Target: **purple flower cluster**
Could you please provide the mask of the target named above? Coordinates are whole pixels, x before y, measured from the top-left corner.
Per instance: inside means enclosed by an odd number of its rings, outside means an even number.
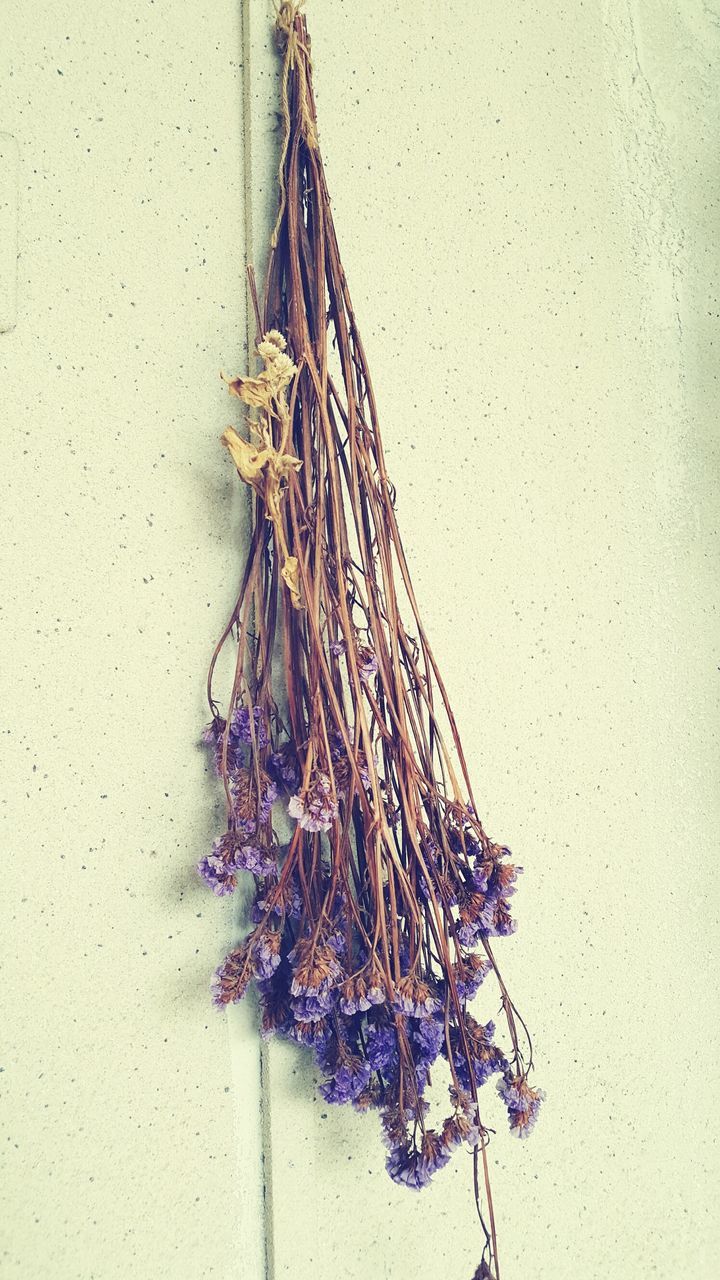
[[[510,1070],[505,1056],[493,1042],[494,1024],[479,1024],[466,1010],[459,1014],[451,1002],[446,1009],[445,985],[414,970],[392,983],[374,957],[364,957],[352,934],[329,921],[322,935],[302,932],[303,909],[290,918],[286,905],[303,896],[290,877],[270,904],[266,890],[258,890],[255,913],[256,927],[241,948],[231,954],[217,972],[214,990],[215,1004],[222,1005],[241,999],[253,978],[259,991],[263,1037],[278,1034],[311,1048],[322,1076],[318,1089],[325,1102],[380,1109],[387,1151],[387,1171],[395,1181],[420,1190],[464,1142],[473,1147],[480,1139],[473,1093],[494,1073]],[[439,1130],[426,1127],[427,1104],[425,1099],[432,1068],[440,1056],[452,1059],[459,1092],[451,1089],[453,1109]],[[484,967],[465,955],[458,964],[466,974],[475,975]],[[341,895],[337,902],[338,924],[347,907]]]
[[[394,1009],[408,1017],[417,1018],[428,1018],[439,1012],[442,1006],[439,998],[434,994],[431,986],[413,975],[407,975],[397,984],[395,998],[393,1004]]]
[[[420,1149],[410,1140],[391,1149],[386,1161],[386,1169],[393,1181],[418,1191],[428,1185],[434,1173],[447,1164],[450,1158],[450,1151],[444,1150],[436,1132],[428,1129],[424,1134]]]
[[[240,768],[229,777],[229,788],[233,803],[233,813],[235,829],[241,834],[248,837],[253,835],[269,821],[278,793],[276,783],[261,769],[252,769]]]
[[[226,720],[216,716],[204,729],[202,735],[202,742],[212,750],[214,767],[218,775],[222,775],[223,753],[225,748],[228,774],[243,766],[245,755],[242,744],[232,729],[232,724],[227,736],[227,747],[223,747],[226,727]]]
[[[288,961],[292,971],[290,986],[291,998],[290,1002],[295,1020],[302,1023],[320,1021],[330,1013],[338,999],[337,985],[345,976],[343,968],[338,959],[336,951],[329,940],[321,945],[314,944],[311,939],[303,939],[288,953]]]
[[[219,1009],[229,1004],[238,1002],[244,995],[251,980],[270,980],[281,963],[281,936],[275,929],[257,927],[240,945],[230,953],[216,971],[211,989],[213,1001]]]
[[[493,1041],[495,1027],[492,1021],[484,1025],[478,1022],[466,1011],[463,1016],[461,1028],[456,1027],[451,1030],[451,1045],[458,1079],[466,1090],[471,1091],[472,1082],[478,1090],[493,1074],[507,1070],[508,1063],[500,1048]]]
[[[507,1108],[510,1128],[519,1138],[527,1137],[535,1126],[540,1106],[546,1097],[543,1090],[530,1088],[525,1076],[514,1074],[507,1070],[498,1086],[498,1091]]]
[[[522,869],[506,861],[511,855],[509,849],[480,839],[469,808],[459,814],[453,809],[447,816],[443,830],[435,834],[426,831],[421,834],[420,844],[426,871],[420,873],[418,886],[421,897],[428,902],[434,896],[446,910],[453,906],[457,908],[455,923],[457,940],[463,947],[472,948],[484,937],[505,936],[514,932],[516,925],[510,914],[509,899],[515,891],[517,877]]]
[[[353,1049],[351,1041],[343,1036],[329,1038],[322,1046],[317,1056],[318,1064],[326,1074],[326,1079],[319,1085],[319,1092],[326,1102],[336,1104],[355,1102],[369,1085],[372,1072],[369,1062]]]
[[[255,705],[252,709],[252,717],[250,710],[245,706],[240,706],[233,714],[231,718],[231,731],[241,743],[250,744],[254,741],[258,747],[263,748],[268,745],[269,737],[266,717],[261,707]]]
[[[236,861],[236,868],[246,870],[258,878],[276,878],[278,873],[277,852],[273,849],[267,849],[259,845],[245,844],[239,849]]]
[[[288,805],[288,814],[297,820],[303,829],[311,832],[328,831],[338,816],[337,800],[333,796],[333,790],[330,778],[323,771],[315,770],[307,789],[292,796]]]
[[[466,1001],[473,1000],[485,978],[492,968],[491,962],[486,955],[476,952],[468,952],[452,965],[452,971],[457,991],[460,998]]]
[[[197,872],[216,895],[223,896],[232,893],[237,886],[236,871],[236,848],[229,833],[214,842],[211,852],[200,860],[197,865]]]
[[[370,1022],[366,1038],[366,1054],[372,1070],[390,1077],[397,1071],[399,1061],[397,1032],[395,1026],[386,1022]]]
[[[277,877],[277,860],[276,851],[257,845],[240,843],[231,831],[215,841],[211,852],[200,860],[197,866],[198,872],[209,887],[220,897],[233,892],[237,885],[236,873],[240,870],[248,871],[258,878]]]
[[[229,726],[221,717],[216,717],[203,733],[203,741],[212,748],[216,771],[222,776],[225,772],[233,809],[229,822],[229,831],[241,837],[252,837],[268,823],[278,792],[277,782],[263,769],[262,757],[270,741],[267,719],[261,707],[255,705],[252,709],[242,706],[233,711]],[[212,881],[212,869],[219,870],[217,863],[210,862],[206,869]],[[218,850],[214,849],[210,858],[217,858]]]
[[[237,887],[239,871],[246,871],[255,877],[257,886],[278,879],[278,854],[270,823],[273,806],[278,796],[278,783],[262,765],[271,743],[268,717],[262,707],[241,705],[232,711],[229,724],[218,715],[204,731],[203,740],[212,749],[216,771],[225,779],[231,802],[227,832],[215,841],[210,852],[197,863],[197,871],[211,890],[220,897],[229,894]]]
[[[508,899],[515,892],[517,877],[523,869],[500,860],[509,855],[509,850],[495,847],[498,853],[494,856],[478,855],[466,875],[465,882],[458,894],[458,939],[463,946],[472,947],[482,937],[507,936],[515,931],[516,923],[511,917]]]
[[[240,870],[256,878],[251,933],[217,968],[211,993],[219,1009],[242,999],[253,981],[259,996],[262,1036],[281,1035],[311,1050],[320,1073],[319,1094],[327,1102],[380,1111],[388,1174],[397,1182],[416,1189],[425,1187],[461,1145],[476,1146],[482,1135],[473,1095],[493,1074],[502,1073],[500,1090],[513,1130],[523,1136],[532,1128],[542,1094],[530,1087],[494,1042],[494,1024],[477,1022],[466,1009],[492,966],[488,955],[471,949],[481,938],[512,931],[508,905],[518,871],[507,860],[508,850],[478,839],[470,812],[448,812],[443,829],[419,831],[422,863],[416,878],[421,895],[438,903],[447,915],[455,956],[451,974],[433,972],[398,907],[391,959],[370,945],[370,935],[357,925],[364,903],[350,898],[356,887],[338,879],[316,835],[330,831],[339,818],[338,796],[348,805],[354,773],[342,733],[329,727],[327,771],[316,762],[306,786],[301,785],[303,765],[293,742],[272,743],[268,716],[259,706],[235,708],[228,727],[218,717],[205,733],[232,799],[228,830],[198,864],[198,873],[219,897],[235,890]],[[451,1112],[437,1128],[426,1123],[431,1072],[441,1056],[452,1065]],[[299,824],[288,848],[278,850],[271,824],[272,808],[280,792],[289,796],[288,813]],[[373,650],[358,649],[364,681],[371,681],[378,668]],[[366,757],[355,749],[355,763],[363,784],[370,789]],[[382,889],[383,909],[390,913],[394,906],[386,884]]]
[[[382,1005],[386,1000],[387,993],[381,971],[378,966],[369,965],[365,970],[354,977],[348,978],[342,985],[339,1004],[342,1013],[349,1016],[365,1012],[374,1006]]]
[[[412,1121],[423,1119],[425,1108],[421,1103],[416,1113],[411,1107],[401,1114],[399,1106],[388,1106],[383,1115],[386,1145],[390,1148],[385,1167],[393,1180],[412,1189],[419,1190],[428,1185],[434,1174],[447,1165],[454,1151],[464,1143],[474,1148],[481,1138],[477,1117],[477,1108],[470,1095],[451,1088],[450,1092],[454,1107],[453,1113],[444,1121],[441,1131],[421,1125],[421,1136],[419,1145],[414,1131],[410,1127]]]
[[[297,756],[293,745],[289,740],[269,756],[266,769],[280,791],[293,792],[299,787],[301,778]]]

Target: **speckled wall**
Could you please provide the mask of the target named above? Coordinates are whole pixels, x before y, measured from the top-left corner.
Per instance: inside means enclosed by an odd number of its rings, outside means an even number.
[[[492,1162],[505,1280],[715,1280],[720,1239],[716,1105],[718,1079],[717,456],[715,417],[719,193],[715,137],[720,11],[701,1],[611,0],[596,4],[309,0],[321,137],[348,278],[374,376],[388,460],[421,608],[455,705],[487,827],[524,865],[517,936],[498,945],[505,974],[532,1027],[546,1110],[528,1144],[511,1141],[498,1105]],[[250,1010],[235,1010],[229,1024],[208,1006],[207,977],[238,928],[232,905],[208,899],[192,869],[218,825],[218,796],[195,744],[203,721],[203,670],[236,588],[244,531],[244,502],[216,439],[233,411],[217,371],[240,372],[245,359],[244,258],[262,262],[274,195],[276,79],[265,0],[235,3],[16,4],[5,8],[0,130],[19,145],[17,303],[4,251],[0,342],[3,430],[3,846],[2,1275],[27,1280],[452,1280],[469,1280],[479,1252],[468,1167],[458,1161],[419,1197],[388,1182],[375,1118],[341,1114],[321,1102],[297,1054],[272,1048],[263,1065],[269,1105],[259,1121],[259,1054]],[[1,146],[4,192],[13,190],[13,145]],[[4,200],[3,235],[14,234]]]

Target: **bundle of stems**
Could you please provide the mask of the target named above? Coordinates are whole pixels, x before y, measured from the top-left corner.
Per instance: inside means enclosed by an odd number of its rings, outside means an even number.
[[[212,720],[205,734],[226,793],[227,829],[198,868],[215,893],[230,893],[242,869],[255,876],[252,929],[215,973],[214,1000],[221,1007],[241,998],[252,981],[259,993],[263,1035],[281,1034],[311,1048],[323,1077],[319,1090],[326,1101],[379,1109],[390,1177],[418,1190],[464,1146],[473,1152],[475,1198],[485,1238],[479,1276],[500,1276],[486,1149],[490,1132],[479,1109],[479,1087],[494,1075],[513,1131],[524,1137],[533,1125],[543,1093],[527,1083],[533,1055],[529,1036],[500,976],[490,939],[513,932],[509,903],[517,875],[506,848],[490,840],[479,818],[453,713],[419,614],[395,514],[395,494],[386,470],[375,399],[339,253],[319,146],[308,35],[298,2],[282,4],[276,23],[282,58],[282,139],[278,219],[273,235],[262,314],[251,274],[261,368],[255,375],[228,379],[229,390],[246,405],[245,436],[229,426],[222,439],[253,496],[252,535],[238,599],[213,655],[207,684]],[[477,1022],[468,1007],[486,975],[497,981],[508,1041],[505,1050],[494,1042],[494,1024]],[[235,673],[224,715],[214,697],[213,678],[219,654],[227,643],[235,644]],[[447,1077],[447,1115],[432,1125],[428,1118],[431,1073]],[[277,837],[278,813],[290,836]]]

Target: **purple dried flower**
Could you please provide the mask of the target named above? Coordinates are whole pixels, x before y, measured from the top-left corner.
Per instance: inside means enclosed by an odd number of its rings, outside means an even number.
[[[299,920],[303,913],[303,900],[296,875],[291,875],[285,883],[283,889],[274,901],[276,914],[285,914],[290,920]],[[268,897],[264,893],[257,897],[252,907],[251,915],[254,923],[258,923],[264,916],[268,906]]]
[[[399,1184],[415,1190],[419,1190],[428,1185],[431,1179],[431,1174],[424,1166],[418,1150],[408,1142],[401,1147],[393,1148],[386,1160],[386,1169],[392,1180]]]
[[[294,795],[290,800],[288,806],[288,814],[297,820],[302,828],[309,831],[328,831],[338,816],[338,806],[332,795],[332,785],[329,777],[321,771],[316,771],[306,792]]]
[[[478,922],[460,924],[457,930],[457,937],[459,942],[465,947],[470,947],[474,946],[482,935],[482,928]]]
[[[490,854],[477,855],[473,869],[463,869],[463,883],[458,897],[459,913],[457,925],[457,936],[462,946],[473,947],[481,937],[506,936],[514,932],[516,926],[511,917],[507,897],[515,891],[517,877],[522,869],[499,861],[508,851],[498,846],[490,846]]]
[[[438,1012],[441,1008],[441,1002],[433,993],[429,985],[413,975],[406,975],[396,984],[396,993],[393,1003],[394,1008],[406,1016],[416,1018],[427,1018]]]
[[[368,1062],[351,1053],[343,1052],[332,1075],[319,1085],[319,1092],[328,1103],[341,1104],[354,1101],[368,1086],[372,1070]]]
[[[510,1130],[522,1139],[528,1136],[535,1124],[541,1103],[546,1098],[543,1090],[530,1088],[524,1075],[513,1075],[509,1069],[504,1073],[502,1081],[498,1083],[498,1092],[507,1106]]]
[[[371,1027],[368,1031],[366,1038],[366,1054],[372,1070],[388,1074],[396,1069],[398,1064],[398,1051],[397,1034],[393,1026],[378,1024]]]
[[[210,853],[200,860],[197,865],[197,871],[206,883],[217,896],[224,896],[233,892],[237,885],[234,868],[230,867],[220,858]]]
[[[332,1034],[327,1019],[319,1018],[306,1022],[298,1021],[293,1019],[286,1033],[289,1038],[299,1043],[313,1048],[317,1054],[324,1051]]]
[[[330,651],[333,656],[339,657],[345,654],[346,650],[346,642],[342,639],[338,640],[332,641],[329,646]]]
[[[231,718],[231,730],[241,743],[252,744],[252,739],[250,709],[246,706],[241,706],[235,710]],[[252,719],[256,747],[264,748],[268,745],[269,737],[266,716],[261,706],[253,706],[252,711]]]
[[[501,898],[496,908],[493,928],[494,932],[494,936],[509,936],[515,933],[517,929],[517,921],[511,918],[506,903]]]
[[[230,952],[215,972],[211,990],[213,1002],[217,1008],[223,1009],[228,1004],[238,1002],[243,996],[254,974],[248,956],[247,939],[240,947]]]
[[[293,1015],[298,1022],[311,1022],[326,1017],[337,1002],[337,988],[344,975],[335,951],[328,943],[314,944],[311,939],[306,938],[298,941],[287,957],[293,973],[290,989]]]
[[[252,955],[255,967],[255,976],[262,979],[270,979],[281,962],[281,955],[280,951],[281,939],[279,933],[269,930],[264,930],[260,935],[253,948]]]
[[[278,871],[276,856],[272,850],[258,846],[248,844],[243,846],[236,852],[235,865],[237,869],[247,870],[257,877],[261,878],[268,877],[277,877]]]
[[[444,1132],[440,1135],[435,1129],[427,1129],[423,1132],[419,1149],[412,1139],[408,1138],[391,1148],[386,1163],[386,1168],[393,1181],[416,1190],[420,1190],[429,1184],[434,1174],[447,1165],[453,1148],[446,1141]]]
[[[371,1006],[371,1002],[364,991],[357,988],[355,980],[349,979],[342,985],[339,1001],[339,1006],[342,1013],[348,1016],[367,1011]]]
[[[357,658],[359,674],[361,680],[364,684],[368,685],[377,674],[378,670],[378,659],[373,649],[369,646],[359,646],[357,652]]]
[[[267,771],[279,788],[286,791],[294,791],[299,787],[301,775],[294,746],[289,740],[269,756],[267,763]]]
[[[413,1019],[411,1026],[411,1040],[416,1050],[415,1055],[416,1065],[426,1067],[432,1065],[438,1057],[445,1038],[444,1022],[432,1017]]]
[[[386,992],[382,973],[378,965],[375,963],[368,966],[360,973],[344,982],[341,989],[340,1002],[341,1011],[350,1017],[359,1012],[365,1012],[373,1006],[378,1006],[384,1003],[386,999]]]
[[[473,999],[484,979],[491,970],[492,965],[488,957],[477,952],[473,952],[466,955],[453,965],[453,972],[458,993],[461,999],[469,1000]]]
[[[345,954],[347,946],[346,925],[344,912],[347,906],[347,898],[343,891],[336,895],[333,920],[323,934],[323,944],[331,948],[338,957]]]
[[[434,1174],[447,1165],[450,1159],[452,1149],[444,1142],[444,1136],[431,1129],[427,1129],[423,1135],[420,1148],[420,1155],[423,1168],[429,1180]]]
[[[470,1094],[463,1091],[456,1091],[455,1087],[451,1085],[449,1093],[454,1104],[454,1114],[445,1120],[443,1126],[443,1139],[449,1150],[459,1147],[464,1141],[471,1149],[478,1145],[481,1136],[477,1105],[473,1100]]]
[[[307,937],[298,940],[288,955],[288,960],[293,970],[293,978],[291,988],[292,994],[299,994],[306,990],[315,990],[330,982],[342,979],[343,973],[334,950],[327,942],[317,942]]]
[[[523,869],[506,863],[502,864],[498,861],[491,863],[485,861],[476,870],[476,874],[480,873],[487,881],[483,908],[476,917],[480,934],[487,936],[507,936],[515,932],[517,923],[511,919],[507,897],[515,893],[517,876]],[[510,850],[498,850],[498,854],[507,854]],[[489,865],[492,868],[488,877],[487,873]]]
[[[229,954],[215,972],[212,988],[213,1003],[220,1008],[240,1000],[244,995],[252,978],[271,979],[281,962],[281,937],[277,931],[266,927],[253,930],[241,944]]]
[[[468,1045],[472,1063],[472,1076],[476,1088],[480,1088],[492,1074],[507,1070],[508,1064],[503,1052],[492,1040],[495,1030],[494,1022],[490,1021],[484,1025],[477,1022],[467,1011],[464,1016],[465,1038],[461,1037],[458,1028],[452,1028],[450,1038],[454,1061],[459,1082],[468,1093],[472,1093],[469,1067],[464,1048],[464,1042]],[[447,1056],[446,1046],[442,1051]]]
[[[203,743],[211,748],[213,752],[215,772],[220,776],[222,772],[223,738],[227,721],[219,717],[217,717],[206,726],[201,735]],[[244,758],[242,745],[232,731],[232,726],[228,736],[227,751],[227,771],[231,774],[243,767]]]
[[[270,777],[261,769],[257,771],[242,769],[230,778],[230,791],[233,802],[233,815],[238,834],[242,836],[251,836],[269,820],[274,802],[277,798],[277,787]]]
[[[476,860],[475,866],[470,870],[469,875],[471,885],[473,891],[479,894],[484,894],[487,892],[490,879],[495,865],[491,861],[483,859],[484,860]]]
[[[517,878],[523,871],[522,867],[511,864],[504,864],[496,863],[489,887],[489,892],[499,897],[507,898],[515,892],[517,887]]]
[[[413,1053],[416,1081],[420,1091],[424,1090],[428,1083],[430,1070],[437,1058],[445,1041],[444,1021],[432,1018],[411,1019],[409,1023],[410,1033],[410,1041]]]
[[[223,896],[233,892],[237,884],[235,873],[235,845],[231,834],[227,833],[214,842],[211,853],[202,858],[197,865],[197,870],[199,874],[216,895]]]
[[[295,1020],[300,1023],[309,1023],[325,1019],[332,1010],[337,1001],[337,991],[328,985],[314,990],[310,989],[301,990],[292,996],[290,1002]]]
[[[216,717],[202,729],[201,740],[204,745],[215,747],[224,730],[225,722],[222,718]]]

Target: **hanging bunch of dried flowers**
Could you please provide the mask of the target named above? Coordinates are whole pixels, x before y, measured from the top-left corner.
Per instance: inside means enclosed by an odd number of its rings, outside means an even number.
[[[283,58],[280,193],[262,316],[255,298],[261,372],[229,381],[229,390],[248,407],[246,439],[230,426],[222,437],[239,473],[253,491],[252,536],[240,593],[212,660],[207,689],[213,718],[205,733],[227,798],[227,829],[198,867],[202,877],[218,895],[232,892],[243,869],[254,876],[253,928],[216,971],[214,998],[219,1007],[241,999],[252,981],[259,992],[263,1036],[279,1034],[311,1047],[323,1078],[319,1090],[326,1101],[379,1110],[390,1177],[412,1188],[423,1188],[463,1145],[474,1152],[475,1192],[486,1241],[478,1275],[500,1275],[486,1149],[489,1133],[479,1107],[479,1088],[494,1076],[513,1132],[524,1137],[533,1126],[543,1094],[528,1083],[532,1054],[529,1037],[497,969],[490,939],[514,932],[510,903],[518,872],[507,849],[489,839],[478,816],[455,721],[417,607],[396,520],[393,489],[387,476],[373,391],[342,268],[319,149],[307,29],[297,1],[281,5],[277,25]],[[498,984],[510,1047],[496,1045],[494,1023],[478,1023],[467,1007],[490,972]],[[427,1122],[431,1069],[441,1057],[449,1070],[448,1112],[439,1126]],[[229,640],[236,644],[235,674],[224,716],[213,697],[213,675],[220,652]],[[281,846],[272,823],[282,801],[291,835]],[[413,621],[410,634],[400,614],[401,602]]]

